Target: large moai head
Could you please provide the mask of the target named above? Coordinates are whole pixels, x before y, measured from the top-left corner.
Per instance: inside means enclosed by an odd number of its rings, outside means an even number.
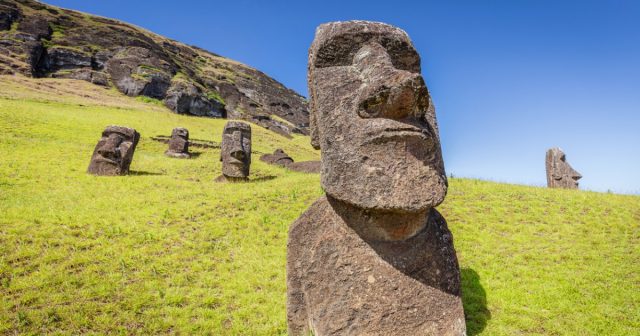
[[[546,154],[546,162],[547,185],[551,188],[556,188],[577,189],[579,185],[578,180],[582,179],[582,175],[572,168],[566,160],[566,155],[561,149],[556,147],[548,150]]]
[[[135,129],[118,126],[108,126],[102,133],[102,137],[98,142],[94,150],[88,170],[88,173],[96,175],[124,175],[128,174],[130,166],[136,146],[139,140],[140,134]]]
[[[442,202],[446,194],[447,186],[434,107],[421,73],[420,58],[407,34],[401,29],[382,23],[361,21],[327,23],[319,26],[309,52],[308,83],[311,99],[311,111],[310,120],[312,144],[322,152],[322,186],[330,196],[361,208],[390,211],[415,212],[434,207]]]
[[[225,126],[223,133],[221,148],[222,174],[227,178],[232,180],[237,179],[246,179],[249,175],[251,160],[251,129],[249,125],[243,122],[229,121]]]
[[[185,128],[174,128],[171,137],[169,141],[169,148],[165,153],[167,156],[181,158],[187,158],[190,156],[188,152],[189,136],[189,131]]]

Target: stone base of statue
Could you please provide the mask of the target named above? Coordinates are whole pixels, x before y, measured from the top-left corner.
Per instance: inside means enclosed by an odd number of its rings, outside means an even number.
[[[451,234],[444,219],[435,209],[431,209],[425,219],[427,223],[422,230],[408,239],[395,241],[366,241],[348,225],[355,214],[340,202],[327,196],[315,202],[290,228],[287,252],[287,281],[288,291],[287,314],[290,335],[418,335],[461,336],[466,334],[464,314],[460,291],[460,273]]]
[[[169,157],[183,159],[189,159],[190,157],[190,155],[186,153],[177,152],[169,151],[165,151],[165,155]]]
[[[230,182],[231,183],[244,182],[248,182],[250,178],[246,177],[234,177],[222,175],[221,175],[214,180],[214,181],[220,183]]]

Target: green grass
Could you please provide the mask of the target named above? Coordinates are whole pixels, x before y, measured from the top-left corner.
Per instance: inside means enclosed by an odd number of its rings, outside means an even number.
[[[82,98],[84,84],[68,80],[24,80],[18,84],[5,78],[0,81],[0,92],[13,91],[0,96],[0,260],[0,334],[164,334],[273,335],[286,334],[285,301],[285,257],[288,226],[321,194],[318,175],[296,173],[262,163],[254,152],[251,183],[221,184],[213,182],[220,172],[219,150],[194,148],[195,157],[186,161],[164,157],[166,145],[149,139],[157,135],[169,135],[173,127],[188,127],[193,138],[219,141],[225,121],[173,114],[157,105],[117,95],[111,90],[85,92],[89,98]],[[640,197],[577,191],[554,190],[453,178],[446,202],[439,207],[453,232],[462,271],[464,301],[469,335],[634,335],[640,330]],[[134,127],[143,135],[135,154],[129,177],[96,177],[85,174],[93,148],[103,128],[110,123]],[[280,147],[297,160],[317,159],[319,154],[311,148],[306,137],[296,136],[290,140],[252,124],[254,151],[268,153]],[[57,92],[51,98],[41,92]]]

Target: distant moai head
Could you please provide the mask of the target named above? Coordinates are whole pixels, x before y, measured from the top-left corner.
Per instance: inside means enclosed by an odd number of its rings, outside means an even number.
[[[135,148],[139,140],[140,134],[135,129],[118,126],[108,126],[102,133],[102,137],[98,142],[94,150],[88,170],[88,173],[96,175],[124,175],[128,174]]]
[[[243,122],[229,121],[224,127],[221,149],[222,173],[226,178],[235,179],[246,179],[249,175],[251,159],[251,129],[249,125]]]
[[[312,144],[322,152],[322,185],[329,196],[362,208],[393,211],[416,212],[436,206],[443,201],[447,190],[447,180],[444,168],[434,107],[421,73],[420,58],[404,30],[383,23],[360,21],[326,23],[319,26],[309,52],[308,79],[311,101],[310,121]]]
[[[289,165],[295,161],[285,152],[281,149],[276,149],[273,154],[265,154],[260,157],[260,160],[265,162],[271,164],[277,165],[285,167]]]
[[[189,138],[189,131],[185,128],[174,128],[171,137],[169,141],[169,149],[164,153],[168,156],[182,158],[188,158],[189,156],[188,150]]]
[[[548,150],[546,154],[546,161],[547,185],[551,188],[556,188],[577,189],[579,185],[578,180],[582,179],[582,175],[572,168],[566,160],[566,155],[561,149],[556,147]]]

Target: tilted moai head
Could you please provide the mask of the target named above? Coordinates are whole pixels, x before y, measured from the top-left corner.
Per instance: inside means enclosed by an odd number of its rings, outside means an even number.
[[[251,160],[251,129],[249,125],[243,122],[229,121],[225,126],[223,133],[221,148],[222,174],[227,178],[232,180],[237,179],[246,179],[249,175]]]
[[[311,99],[311,111],[310,120],[312,144],[322,152],[322,186],[330,196],[361,208],[392,211],[415,212],[434,207],[442,202],[446,194],[447,186],[434,107],[421,73],[419,56],[407,34],[401,29],[382,23],[358,21],[328,23],[319,26],[309,52],[308,81]]]
[[[566,160],[566,155],[561,149],[556,147],[548,150],[546,154],[546,163],[547,183],[549,188],[556,188],[577,189],[579,185],[578,180],[582,178],[582,175],[572,168]]]
[[[185,128],[174,128],[171,137],[169,141],[169,148],[165,153],[167,156],[179,158],[189,158],[190,156],[188,152],[189,136],[189,131]]]
[[[88,173],[96,175],[124,175],[128,174],[135,148],[139,140],[140,134],[135,129],[118,126],[107,126],[102,134],[102,138],[98,142],[94,150],[88,170]]]
[[[273,154],[265,154],[260,157],[260,160],[265,162],[271,164],[277,165],[285,167],[289,165],[295,161],[285,152],[281,149],[276,149]]]

